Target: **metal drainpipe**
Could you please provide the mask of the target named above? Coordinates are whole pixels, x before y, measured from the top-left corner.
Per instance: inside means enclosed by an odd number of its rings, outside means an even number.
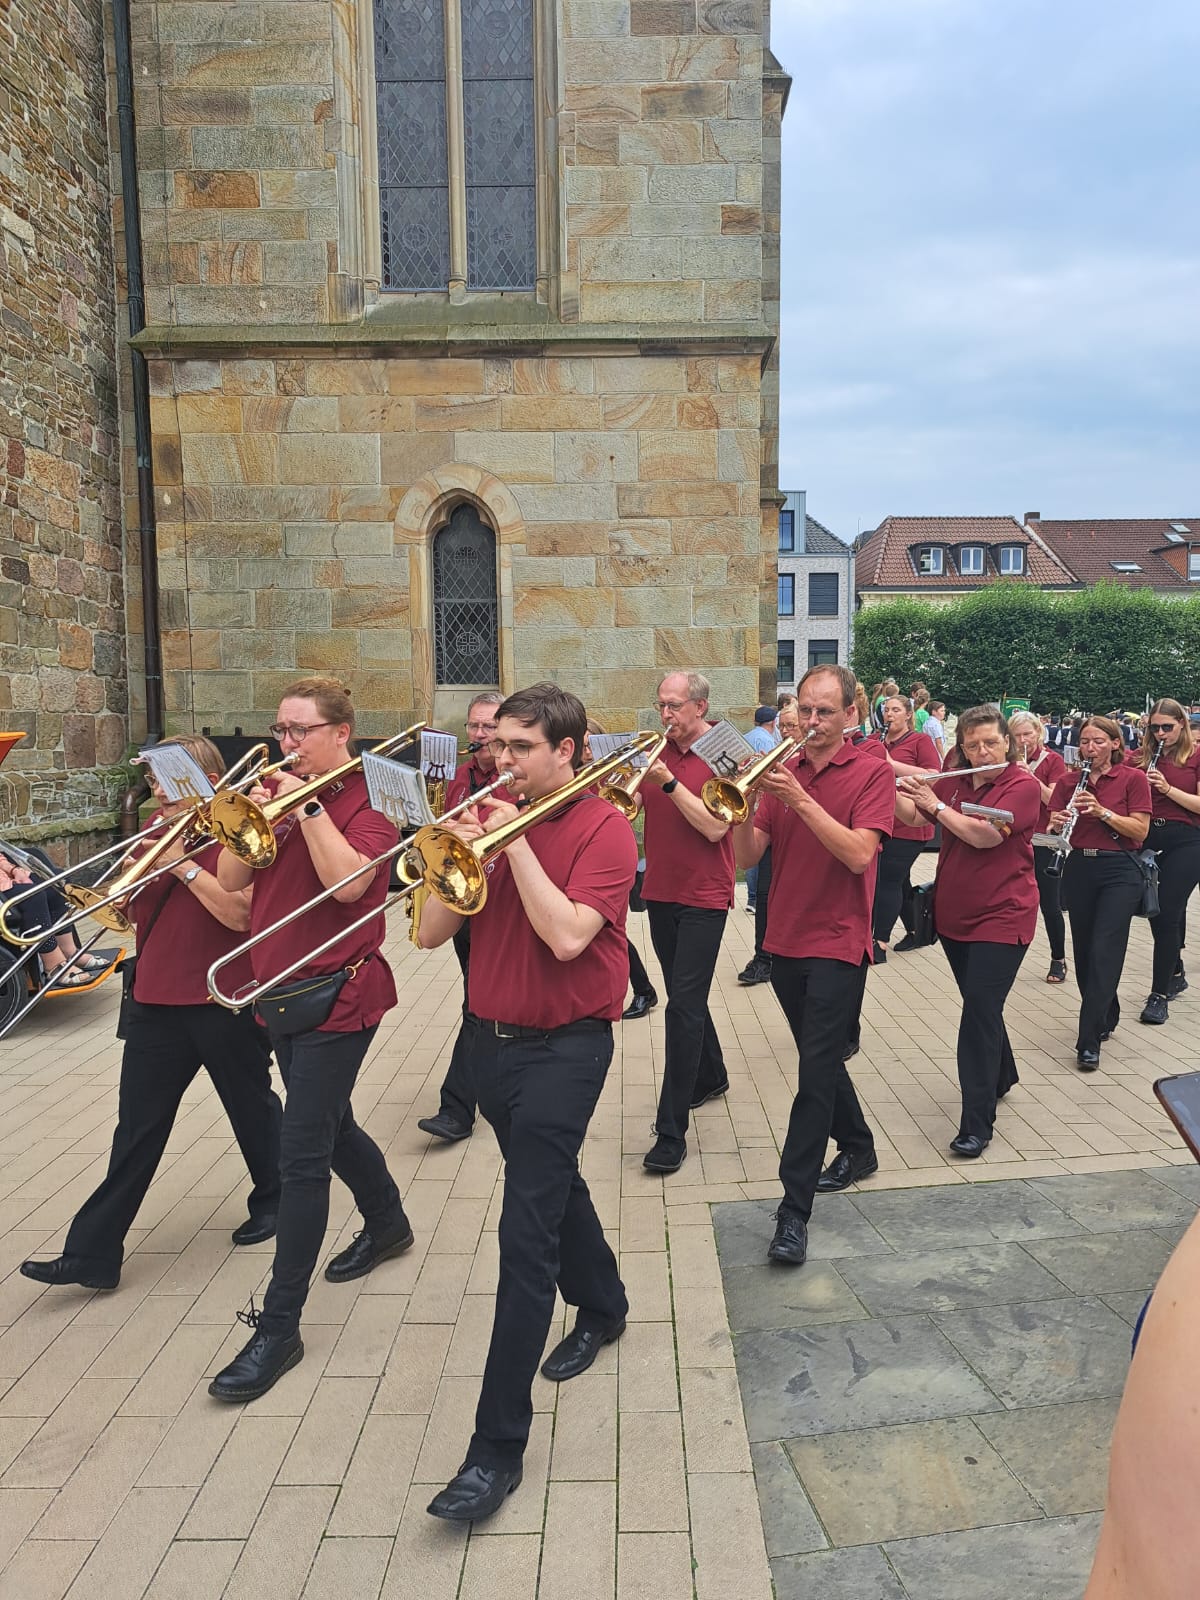
[[[141,567],[147,743],[155,743],[164,736],[164,714],[156,515],[155,511],[148,373],[145,358],[133,347],[130,352],[139,524],[138,535]],[[129,0],[113,0],[113,31],[117,113],[127,284],[127,308],[130,338],[135,337],[145,327],[145,306],[135,125],[132,53]],[[121,803],[121,832],[124,837],[137,830],[137,797],[146,791],[143,779],[128,790]]]

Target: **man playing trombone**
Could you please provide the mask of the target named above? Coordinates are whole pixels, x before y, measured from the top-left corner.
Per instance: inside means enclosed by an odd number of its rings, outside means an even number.
[[[137,925],[137,955],[133,981],[122,1007],[124,1048],[120,1077],[118,1118],[106,1177],[72,1220],[60,1257],[23,1262],[22,1275],[42,1283],[112,1290],[120,1281],[125,1237],[157,1171],[183,1095],[202,1065],[212,1079],[254,1182],[247,1220],[233,1234],[234,1244],[247,1245],[272,1237],[279,1197],[279,1136],[282,1108],[270,1082],[270,1048],[250,1013],[234,1014],[210,1004],[203,976],[210,961],[228,953],[250,923],[249,892],[221,887],[215,873],[218,845],[187,857],[179,837],[157,859],[171,870],[147,883],[126,902],[126,913]],[[204,737],[190,735],[162,741],[183,746],[215,784],[225,767],[218,750]],[[187,802],[168,802],[153,775],[150,783],[163,817],[171,821],[193,809]]]
[[[258,1002],[288,1091],[281,1137],[281,1191],[272,1274],[261,1311],[238,1314],[256,1331],[243,1350],[209,1385],[210,1395],[231,1402],[249,1401],[264,1393],[303,1356],[300,1318],[327,1224],[331,1169],[351,1189],[365,1227],[326,1267],[326,1279],[350,1281],[411,1246],[414,1237],[380,1148],[355,1121],[350,1101],[355,1080],[381,1020],[398,999],[391,971],[380,953],[386,926],[381,911],[319,959],[300,964],[287,1002],[278,988]],[[343,880],[395,844],[399,835],[391,822],[371,807],[359,761],[349,759],[355,714],[348,692],[335,680],[309,677],[286,691],[272,732],[286,754],[296,753],[291,770],[278,778],[276,795],[252,789],[248,798],[260,805],[270,798],[275,814],[291,793],[298,797],[271,839],[229,832],[218,865],[220,883],[232,892],[254,885],[250,922],[254,935],[280,922],[279,929],[254,945],[251,958],[255,979],[263,980],[288,968],[388,897],[388,870],[383,866],[343,884]],[[301,917],[289,916],[324,889],[328,897]],[[246,863],[270,857],[265,868]]]
[[[625,922],[638,851],[628,822],[578,775],[586,724],[584,707],[575,696],[545,682],[511,696],[499,706],[493,749],[499,773],[510,773],[526,811],[493,794],[449,827],[467,842],[508,829],[510,839],[487,864],[486,902],[474,918],[468,983],[472,1058],[479,1109],[495,1131],[505,1162],[496,1311],[472,1438],[459,1474],[428,1506],[432,1516],[469,1522],[490,1516],[519,1484],[532,1416],[532,1385],[553,1316],[556,1286],[576,1312],[575,1327],[541,1366],[550,1381],[564,1381],[588,1369],[601,1347],[623,1333],[628,1305],[615,1260],[578,1167],[578,1154],[606,1078],[613,1051],[612,1023],[621,1015],[628,975]],[[431,949],[448,941],[464,919],[432,896],[424,907],[418,942]]]

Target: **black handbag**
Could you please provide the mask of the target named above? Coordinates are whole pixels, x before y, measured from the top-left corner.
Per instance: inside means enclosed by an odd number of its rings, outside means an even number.
[[[1160,911],[1159,886],[1159,869],[1156,853],[1147,847],[1130,853],[1142,876],[1142,890],[1141,899],[1135,915],[1149,918],[1158,916]]]
[[[934,884],[930,882],[912,887],[904,892],[902,906],[902,921],[914,942],[914,948],[935,944],[937,937],[934,920]]]
[[[255,1015],[271,1034],[286,1037],[316,1030],[327,1020],[343,987],[355,975],[362,961],[330,975],[306,978],[267,990],[254,1004]]]

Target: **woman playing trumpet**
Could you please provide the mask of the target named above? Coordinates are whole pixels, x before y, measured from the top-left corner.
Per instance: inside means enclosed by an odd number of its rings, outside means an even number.
[[[957,776],[934,786],[909,776],[900,780],[896,806],[897,818],[912,826],[917,820],[941,821],[941,842],[934,900],[937,931],[962,999],[956,1058],[962,1098],[959,1132],[949,1145],[952,1154],[968,1159],[980,1157],[992,1138],[998,1100],[1019,1080],[1003,1016],[1004,1006],[1036,927],[1038,903],[1031,839],[1038,817],[1041,794],[1021,765],[1006,721],[994,705],[963,712],[956,729]],[[993,820],[963,813],[964,804],[984,805],[1002,814]],[[970,770],[1007,760],[1007,771],[979,773]]]
[[[1154,943],[1152,989],[1140,1017],[1142,1023],[1158,1025],[1168,1020],[1168,1000],[1184,981],[1180,957],[1187,900],[1200,881],[1200,750],[1193,739],[1184,707],[1174,699],[1159,699],[1151,710],[1137,763],[1143,768],[1153,793],[1149,845],[1156,853],[1159,869],[1160,914],[1149,921]]]

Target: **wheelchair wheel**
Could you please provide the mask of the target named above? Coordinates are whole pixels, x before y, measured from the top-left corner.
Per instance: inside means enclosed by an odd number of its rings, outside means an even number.
[[[15,970],[6,964],[0,967],[0,1029],[6,1027],[24,1003],[28,996],[28,987],[26,979],[27,968]],[[0,950],[0,964],[4,961],[4,954]]]

